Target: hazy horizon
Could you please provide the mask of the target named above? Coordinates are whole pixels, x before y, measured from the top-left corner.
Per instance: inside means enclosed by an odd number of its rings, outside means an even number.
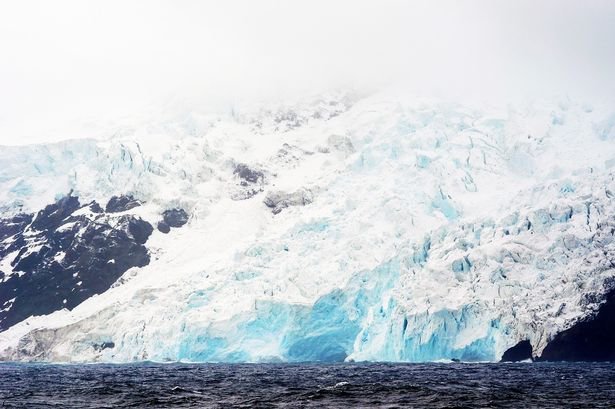
[[[36,142],[81,120],[106,120],[135,114],[170,101],[197,101],[214,106],[224,106],[239,100],[281,99],[346,87],[360,89],[399,88],[409,93],[445,98],[483,98],[503,102],[522,97],[545,97],[566,95],[587,100],[609,99],[615,90],[615,82],[610,77],[615,70],[615,2],[600,0],[583,2],[547,0],[539,2],[469,1],[464,3],[449,1],[364,1],[267,1],[260,2],[136,1],[129,2],[45,1],[4,2],[0,6],[0,54],[0,144]]]

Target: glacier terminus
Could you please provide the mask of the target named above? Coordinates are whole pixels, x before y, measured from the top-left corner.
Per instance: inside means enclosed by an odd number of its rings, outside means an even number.
[[[384,92],[370,94],[339,91],[287,104],[235,107],[224,114],[182,110],[131,124],[112,126],[104,137],[0,148],[0,360],[15,361],[78,362],[155,362],[451,361],[499,361],[518,345],[519,359],[614,359],[615,275],[615,112],[606,106],[590,105],[564,98],[499,107],[395,96]]]

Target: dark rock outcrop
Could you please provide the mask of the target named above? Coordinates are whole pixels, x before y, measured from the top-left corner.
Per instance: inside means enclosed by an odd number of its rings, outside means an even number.
[[[189,216],[186,211],[180,208],[176,208],[163,211],[163,220],[159,222],[157,226],[158,230],[165,234],[170,232],[170,228],[177,228],[181,227],[187,223]]]
[[[234,172],[240,178],[240,182],[244,187],[248,184],[255,184],[263,181],[264,177],[263,172],[249,168],[246,164],[240,164],[242,163],[236,165]]]
[[[120,224],[127,225],[129,233],[137,244],[145,244],[149,237],[153,231],[153,228],[151,224],[141,219],[130,216],[123,216],[120,220]]]
[[[303,206],[312,203],[313,199],[313,194],[310,190],[303,189],[290,193],[279,191],[273,191],[269,192],[264,200],[264,204],[271,209],[273,214],[278,214],[284,209],[290,206]]]
[[[0,220],[0,242],[23,231],[32,221],[34,215],[30,214],[21,213],[16,215],[11,218]]]
[[[163,220],[168,226],[172,227],[177,228],[181,227],[187,223],[189,216],[184,210],[179,208],[171,209],[163,212]]]
[[[169,233],[170,231],[170,226],[166,223],[164,221],[160,221],[157,225],[157,229],[161,232],[165,234]]]
[[[69,195],[60,199],[55,203],[47,206],[42,210],[38,212],[31,226],[33,230],[46,231],[58,225],[63,220],[80,207],[80,204],[77,197]]]
[[[96,201],[92,201],[88,206],[93,213],[103,213],[104,211],[104,210]]]
[[[540,361],[615,361],[615,288],[607,294],[603,303],[596,314],[574,324],[571,328],[559,333],[548,343],[540,357]]]
[[[108,202],[104,210],[108,213],[114,213],[126,211],[132,209],[141,205],[141,202],[135,199],[130,195],[122,195],[118,196],[113,196]]]
[[[100,352],[105,349],[111,349],[115,347],[115,343],[111,341],[106,341],[108,342],[103,342],[99,344],[93,344],[93,348],[98,352]]]
[[[128,268],[146,266],[151,258],[144,244],[154,229],[149,223],[132,215],[115,216],[108,213],[74,214],[81,206],[77,197],[69,195],[39,211],[36,216],[21,214],[0,221],[0,260],[10,257],[11,271],[0,271],[0,332],[30,316],[47,314],[63,308],[72,309],[93,295],[106,291]],[[92,211],[98,207],[94,201],[87,205]]]
[[[533,354],[532,356],[533,349],[531,344],[529,340],[522,340],[512,347],[505,351],[502,357],[500,362],[518,362],[526,360],[533,360]]]
[[[238,179],[239,190],[233,193],[231,197],[234,200],[243,200],[248,199],[263,191],[263,189],[265,182],[265,177],[264,172],[254,169],[243,163],[235,164],[235,167],[233,173]]]

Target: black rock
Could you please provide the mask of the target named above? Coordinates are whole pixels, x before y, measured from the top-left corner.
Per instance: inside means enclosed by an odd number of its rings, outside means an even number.
[[[233,173],[239,176],[242,181],[242,185],[262,183],[264,179],[264,175],[263,172],[249,168],[246,164],[241,163],[236,165]]]
[[[135,199],[130,195],[121,195],[119,196],[113,196],[109,201],[106,206],[105,211],[108,213],[113,213],[126,211],[132,209],[141,205],[141,202]]]
[[[60,199],[56,203],[48,205],[42,210],[38,212],[32,224],[32,228],[41,231],[47,230],[55,226],[71,214],[80,207],[80,204],[78,198],[70,194]]]
[[[163,211],[163,219],[164,223],[170,227],[174,227],[177,228],[182,226],[186,224],[188,220],[188,214],[184,210],[179,208],[167,210]]]
[[[530,360],[534,360],[532,354],[533,350],[532,346],[529,340],[522,340],[512,347],[505,351],[502,357],[500,362],[518,362],[530,359]]]
[[[98,352],[99,352],[105,349],[110,349],[115,347],[115,343],[111,341],[107,342],[103,342],[99,344],[93,344],[93,348]]]
[[[8,219],[0,219],[0,241],[12,236],[24,230],[26,226],[32,222],[33,216],[34,215],[22,213]]]
[[[157,225],[157,229],[161,232],[165,234],[169,233],[170,231],[170,226],[166,223],[164,221],[160,221]]]
[[[237,176],[239,180],[238,184],[239,188],[236,192],[232,192],[231,197],[234,200],[246,200],[262,192],[265,182],[265,176],[263,172],[249,167],[245,164],[236,164],[233,174]]]
[[[607,293],[603,303],[595,315],[578,322],[568,329],[559,333],[548,343],[540,357],[540,361],[615,361],[615,289]]]
[[[96,201],[92,201],[89,205],[90,210],[94,213],[103,213],[104,211],[100,205]]]
[[[137,243],[142,244],[146,243],[146,242],[153,231],[153,228],[151,224],[139,218],[129,217],[126,220],[128,224],[128,230],[134,239]]]
[[[151,259],[144,245],[154,229],[150,224],[132,215],[116,216],[104,213],[95,213],[95,217],[72,214],[80,207],[78,198],[70,195],[65,197],[39,211],[30,225],[33,216],[21,214],[0,221],[0,261],[12,253],[18,252],[11,262],[12,271],[3,271],[0,286],[0,332],[32,315],[44,315],[63,308],[72,309],[93,295],[103,293],[129,268],[146,266]]]

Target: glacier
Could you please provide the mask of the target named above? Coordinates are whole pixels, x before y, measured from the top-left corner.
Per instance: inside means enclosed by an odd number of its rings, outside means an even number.
[[[503,107],[458,103],[378,93],[337,92],[286,105],[234,108],[226,115],[189,110],[110,129],[107,137],[0,148],[0,211],[4,218],[34,213],[72,193],[82,203],[107,203],[113,196],[131,195],[141,205],[124,209],[118,214],[158,226],[147,240],[149,264],[130,267],[108,290],[93,295],[77,305],[26,318],[0,333],[0,359],[69,362],[185,361],[194,362],[403,361],[495,361],[520,341],[529,340],[537,357],[555,335],[596,312],[615,285],[615,141],[613,108],[570,101],[536,101]],[[165,214],[176,208],[185,213],[179,226],[161,230]],[[5,278],[14,274],[14,252],[0,261]]]

